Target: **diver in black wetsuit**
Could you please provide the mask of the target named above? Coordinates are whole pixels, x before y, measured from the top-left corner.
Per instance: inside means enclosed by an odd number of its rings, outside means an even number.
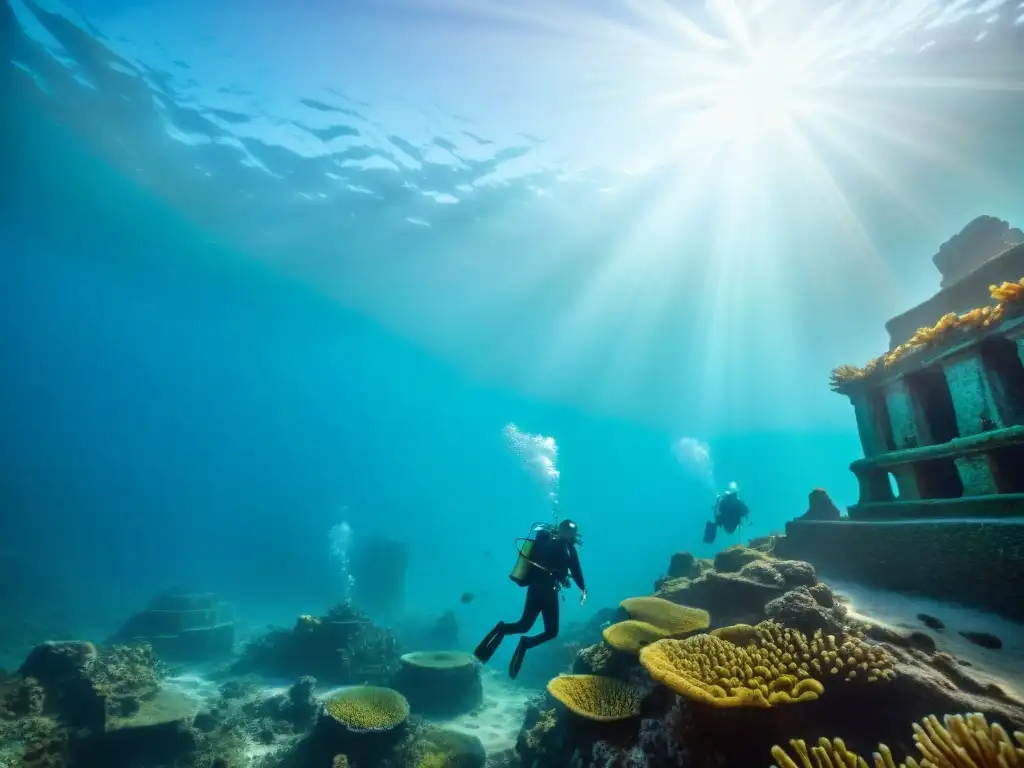
[[[543,633],[521,637],[511,660],[509,674],[512,679],[516,679],[527,650],[557,637],[559,630],[560,590],[569,586],[570,577],[581,591],[580,606],[585,603],[587,595],[582,571],[576,547],[581,542],[576,524],[570,520],[563,520],[556,528],[544,527],[537,532],[529,558],[530,566],[526,580],[527,592],[522,616],[514,623],[499,622],[483,640],[475,651],[476,658],[485,663],[492,657],[505,636],[525,633],[530,630],[540,615],[543,620]]]
[[[718,497],[713,508],[714,520],[706,523],[704,539],[704,543],[710,544],[714,542],[719,526],[729,534],[734,533],[749,516],[749,508],[738,496],[738,489],[733,482],[724,494]]]

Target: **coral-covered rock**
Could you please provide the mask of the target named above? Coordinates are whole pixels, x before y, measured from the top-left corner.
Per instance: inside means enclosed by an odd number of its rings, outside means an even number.
[[[308,675],[331,684],[386,683],[398,668],[399,658],[396,639],[391,631],[375,624],[366,616],[347,604],[334,607],[325,617],[300,616],[292,629],[275,628],[247,645],[239,659],[227,671],[234,675],[257,674],[267,677],[297,678]]]
[[[824,489],[820,488],[816,488],[809,493],[809,503],[807,511],[797,519],[813,521],[815,520],[822,521],[839,520],[842,516],[841,512]]]
[[[826,634],[839,634],[842,629],[842,617],[835,614],[834,609],[825,608],[816,600],[807,587],[797,587],[765,605],[765,615],[786,627],[797,629],[809,636],[819,629]]]
[[[682,551],[672,555],[667,575],[669,579],[682,578],[693,578],[699,575],[699,568],[695,556],[688,552]]]
[[[233,608],[212,594],[190,594],[177,591],[168,591],[157,596],[141,611],[130,617],[121,628],[108,642],[117,645],[134,645],[145,643],[151,646],[160,658],[168,661],[191,662],[213,661],[229,656],[234,650],[234,631]]]
[[[760,551],[751,549],[741,545],[734,545],[719,552],[714,559],[714,570],[720,573],[734,573],[740,571],[747,563],[766,559],[767,555]]]

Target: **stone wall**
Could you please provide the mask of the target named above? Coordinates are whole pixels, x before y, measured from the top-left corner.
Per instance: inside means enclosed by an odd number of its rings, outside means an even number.
[[[856,522],[793,521],[787,524],[786,537],[776,545],[777,556],[810,561],[827,578],[845,579],[870,586],[951,601],[998,613],[1015,620],[1024,621],[1024,524],[1022,519],[983,522],[949,521]]]

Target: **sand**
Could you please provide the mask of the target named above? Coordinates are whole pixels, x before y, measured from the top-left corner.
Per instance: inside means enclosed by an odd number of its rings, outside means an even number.
[[[933,638],[938,649],[970,663],[972,673],[998,684],[1018,698],[1024,698],[1024,624],[1017,623],[993,614],[956,604],[942,602],[932,599],[884,591],[844,582],[829,581],[837,593],[849,599],[851,612],[873,622],[898,630],[914,630],[922,632]],[[978,646],[960,635],[961,631],[987,632],[996,636],[1003,642],[1003,649],[994,650]],[[933,630],[917,619],[917,614],[926,614],[940,619],[946,626],[941,630]]]

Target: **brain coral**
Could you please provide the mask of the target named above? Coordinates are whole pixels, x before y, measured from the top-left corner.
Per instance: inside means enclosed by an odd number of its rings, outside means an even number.
[[[705,629],[709,626],[710,618],[706,611],[696,608],[680,605],[659,597],[646,596],[630,598],[622,601],[620,605],[628,614],[631,619],[653,625],[671,635],[681,635]]]
[[[853,636],[838,646],[834,636],[823,637],[819,631],[811,640],[796,630],[785,629],[770,621],[755,626],[756,638],[745,645],[738,645],[715,635],[699,635],[682,640],[664,639],[647,646],[640,653],[641,662],[653,678],[689,698],[719,707],[762,707],[817,699],[825,690],[818,678],[837,676],[846,679],[862,679],[870,682],[894,676],[892,658],[882,649],[873,647]],[[749,636],[749,632],[740,632],[738,636]]]
[[[409,716],[409,704],[403,695],[389,688],[366,686],[358,686],[344,690],[325,702],[325,710],[330,717],[349,731],[357,733],[389,731],[404,723]]]
[[[616,679],[592,675],[561,675],[548,682],[547,689],[550,694],[574,713],[589,720],[605,722],[623,720],[638,715],[641,698],[640,693],[626,683]]]

